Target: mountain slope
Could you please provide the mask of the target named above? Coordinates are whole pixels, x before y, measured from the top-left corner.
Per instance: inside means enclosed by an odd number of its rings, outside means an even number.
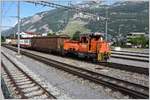
[[[109,5],[108,12],[108,18],[109,16],[108,25],[108,33],[115,36],[116,35],[119,33],[119,28],[120,30],[120,34],[121,32],[124,36],[125,35],[129,32],[146,32],[148,33],[149,22],[148,7],[148,2],[139,2],[127,1],[125,2],[118,2],[110,6]],[[99,22],[90,20],[92,21],[86,26],[92,30],[90,31],[105,31],[105,22],[103,21],[99,21]],[[101,11],[101,15],[104,16],[105,16],[104,9],[103,11],[98,8],[95,10],[100,13],[99,11]],[[99,29],[98,27],[99,25]]]
[[[56,9],[49,11],[41,12],[29,17],[25,18],[22,19],[21,24],[21,31],[28,31],[40,33],[55,32],[56,32],[60,31],[69,34],[73,34],[78,30],[82,32],[82,33],[87,32],[91,32],[89,31],[95,32],[99,31],[100,32],[105,32],[105,21],[103,20],[99,20],[93,19],[93,17],[87,15],[83,15],[83,13],[77,13],[69,11],[67,11],[62,8],[58,8],[60,9]],[[119,34],[119,30],[122,35],[126,35],[129,32],[137,31],[138,32],[146,32],[148,33],[149,22],[148,9],[148,2],[144,1],[132,2],[134,1],[126,1],[124,2],[117,2],[113,4],[108,7],[108,18],[109,16],[108,25],[108,34],[109,34],[115,37]],[[94,12],[101,16],[105,17],[105,7],[104,7],[97,5],[90,5],[89,9]],[[17,32],[17,24],[12,28],[8,30],[7,30],[2,33],[3,35],[12,34]]]
[[[47,11],[38,13],[33,16],[32,16],[25,18],[21,19],[21,31],[27,31],[41,33],[45,33],[49,32],[53,31],[51,32],[56,32],[63,29],[67,24],[68,23],[68,19],[72,17],[71,13],[69,17],[68,16],[68,11],[67,11],[63,9],[55,9],[53,10]],[[19,24],[17,24],[12,28],[1,33],[4,35],[6,35],[13,34],[15,32],[16,34],[17,30],[17,25]]]

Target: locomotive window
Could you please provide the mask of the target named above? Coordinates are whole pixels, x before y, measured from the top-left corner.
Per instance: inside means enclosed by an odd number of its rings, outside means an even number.
[[[88,41],[86,37],[82,37],[81,40],[82,43],[88,43]]]
[[[100,38],[100,36],[96,36],[96,40],[99,40]]]
[[[95,36],[93,37],[97,42],[99,40],[101,36]]]

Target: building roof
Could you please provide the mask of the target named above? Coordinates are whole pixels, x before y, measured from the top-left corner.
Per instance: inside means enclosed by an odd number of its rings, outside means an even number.
[[[20,34],[24,34],[35,35],[39,35],[39,33],[31,32],[20,32]],[[18,34],[18,33],[19,32],[15,33]]]
[[[39,35],[39,33],[31,32],[24,32],[24,33],[32,35]]]
[[[102,36],[106,33],[98,32],[90,32],[92,33],[87,33],[79,35],[81,36],[94,35],[101,35]]]
[[[136,35],[145,34],[145,32],[131,32],[128,34],[135,34]]]

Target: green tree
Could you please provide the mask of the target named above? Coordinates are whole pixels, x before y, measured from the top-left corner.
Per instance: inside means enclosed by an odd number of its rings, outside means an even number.
[[[5,40],[4,36],[1,36],[1,42],[5,42]]]
[[[49,36],[55,35],[55,33],[51,32],[49,32],[48,35]]]
[[[146,47],[146,45],[148,40],[143,34],[139,39],[141,42],[142,47]]]
[[[130,40],[128,41],[130,41],[132,45],[137,45],[137,38],[130,38]]]
[[[130,41],[133,45],[138,46],[136,45],[140,45],[144,48],[145,48],[149,40],[147,39],[149,38],[147,38],[143,35],[136,37],[130,39]]]
[[[80,31],[76,31],[75,34],[74,33],[72,39],[75,40],[79,40],[80,38],[81,31],[80,33]]]

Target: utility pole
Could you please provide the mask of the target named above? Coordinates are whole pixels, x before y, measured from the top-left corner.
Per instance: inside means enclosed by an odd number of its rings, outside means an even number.
[[[106,15],[105,19],[106,17],[105,24],[105,29],[106,37],[105,38],[107,42],[107,38],[108,28],[108,7],[106,5],[106,8],[105,17]]]
[[[67,23],[69,21],[70,15],[71,10],[68,10]],[[68,1],[68,7],[71,7],[71,1]]]
[[[119,24],[119,26],[119,34],[120,36],[120,32],[121,28]]]
[[[118,30],[119,34],[121,33],[121,29],[123,26],[123,24],[120,24],[119,27],[119,32]]]
[[[2,7],[3,9],[2,4],[2,0],[1,0],[0,4],[1,2],[1,7],[0,14],[1,12],[0,21],[0,35],[2,32],[2,12],[3,14]]]
[[[17,6],[18,19],[18,55],[20,55],[20,1],[18,0],[18,6],[17,4],[18,8]]]

